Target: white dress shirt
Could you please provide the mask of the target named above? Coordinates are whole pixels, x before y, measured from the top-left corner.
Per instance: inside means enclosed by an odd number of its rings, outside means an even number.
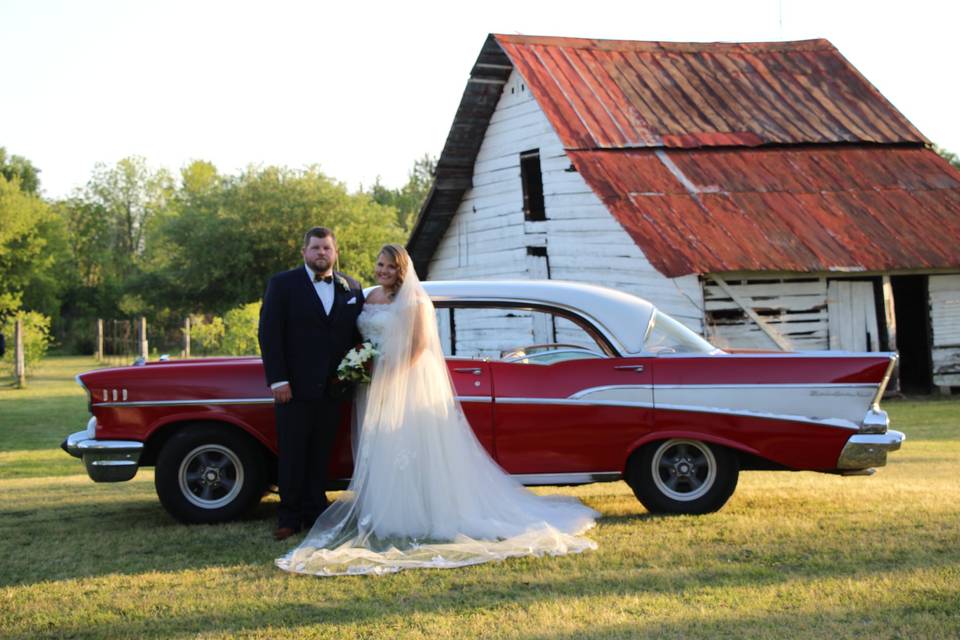
[[[325,312],[329,315],[334,299],[334,293],[335,280],[329,283],[322,281],[315,281],[316,272],[305,264],[304,266],[310,280],[324,308]]]

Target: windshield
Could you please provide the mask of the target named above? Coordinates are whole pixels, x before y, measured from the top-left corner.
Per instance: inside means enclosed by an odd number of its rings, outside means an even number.
[[[644,343],[644,350],[650,353],[710,353],[716,351],[715,347],[678,321],[659,311],[654,311]]]

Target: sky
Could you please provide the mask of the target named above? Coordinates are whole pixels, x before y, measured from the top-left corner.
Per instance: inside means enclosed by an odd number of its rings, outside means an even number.
[[[84,185],[98,162],[110,165],[127,156],[142,155],[150,166],[176,172],[192,160],[208,160],[223,173],[234,174],[251,165],[319,166],[323,172],[354,190],[381,180],[388,187],[402,186],[417,157],[440,154],[472,66],[488,33],[670,41],[759,41],[827,38],[932,142],[960,154],[960,133],[957,35],[960,4],[946,0],[883,1],[837,0],[624,0],[486,0],[482,2],[373,1],[213,0],[0,0],[0,48],[6,61],[0,81],[0,146],[38,166],[45,197],[63,198]]]

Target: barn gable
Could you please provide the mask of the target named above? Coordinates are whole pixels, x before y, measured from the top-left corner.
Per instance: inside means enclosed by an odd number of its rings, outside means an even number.
[[[593,282],[657,300],[659,306],[697,330],[702,330],[702,301],[697,277],[669,279],[652,267],[640,249],[572,165],[567,151],[520,75],[514,71],[508,79],[476,155],[470,189],[466,188],[450,225],[443,234],[424,269],[431,279],[522,278],[547,278]],[[539,163],[547,214],[546,220],[529,220],[521,207],[524,199],[519,166],[521,155],[535,150]],[[562,330],[557,339],[565,341]]]

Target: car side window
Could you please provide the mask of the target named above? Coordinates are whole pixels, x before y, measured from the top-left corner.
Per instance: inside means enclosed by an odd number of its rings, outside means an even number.
[[[450,356],[547,364],[557,360],[578,357],[603,357],[603,350],[590,334],[573,321],[547,311],[505,307],[472,307],[450,308],[437,307],[437,319],[441,342],[445,355]],[[560,351],[569,352],[569,357],[561,355]]]

